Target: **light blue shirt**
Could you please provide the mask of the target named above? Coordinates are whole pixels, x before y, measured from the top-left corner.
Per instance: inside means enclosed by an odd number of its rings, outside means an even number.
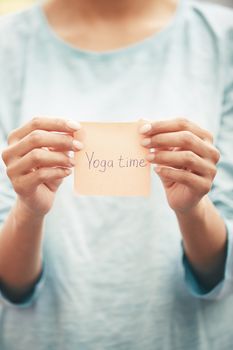
[[[210,195],[226,223],[228,232],[227,256],[224,279],[211,290],[205,290],[192,273],[187,261],[182,262],[181,236],[175,215],[169,207],[159,178],[152,171],[152,192],[149,198],[78,197],[74,195],[72,175],[66,179],[57,193],[55,204],[46,221],[43,247],[44,273],[31,295],[17,305],[12,303],[3,292],[0,304],[0,350],[174,350],[233,350],[233,238],[233,13],[228,9],[186,1],[182,1],[171,23],[162,31],[139,43],[121,49],[103,53],[97,53],[80,50],[69,45],[58,38],[48,24],[40,6],[0,19],[0,115],[2,148],[10,131],[28,121],[34,116],[52,116],[83,121],[131,121],[140,118],[162,120],[179,117],[186,117],[213,133],[217,145],[222,155],[214,185]],[[15,196],[2,166],[0,190],[0,219],[2,224],[14,202]]]

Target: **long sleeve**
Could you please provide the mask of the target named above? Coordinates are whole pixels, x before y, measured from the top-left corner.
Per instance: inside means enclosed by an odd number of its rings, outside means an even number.
[[[183,261],[185,272],[185,279],[191,293],[196,297],[212,300],[222,298],[233,291],[233,28],[227,32],[227,38],[224,50],[226,54],[226,58],[223,65],[224,73],[224,89],[222,109],[221,119],[218,136],[216,141],[216,145],[221,154],[221,159],[218,165],[218,172],[214,182],[214,184],[210,193],[210,197],[223,219],[224,219],[227,230],[227,245],[224,276],[222,280],[211,290],[206,290],[200,283],[194,274],[190,265],[185,255],[183,257]]]
[[[24,32],[24,25],[19,26],[14,22],[16,18],[15,15],[9,15],[2,19],[0,23],[0,229],[15,201],[16,195],[10,181],[7,176],[5,167],[1,155],[3,150],[7,145],[7,137],[9,133],[13,128],[18,127],[17,112],[19,106],[21,102],[21,89],[23,70],[23,64],[25,60],[27,41]],[[44,283],[45,277],[44,269],[42,274],[28,293],[20,300],[14,300],[14,296],[10,295],[1,281],[0,282],[0,304],[9,305],[16,305],[22,307],[31,305],[36,299]],[[14,26],[15,31],[12,31],[12,26]],[[23,36],[24,40],[21,40]]]

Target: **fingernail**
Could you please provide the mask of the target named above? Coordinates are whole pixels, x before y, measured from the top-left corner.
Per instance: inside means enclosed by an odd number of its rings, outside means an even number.
[[[151,139],[149,138],[145,138],[141,141],[141,145],[143,146],[147,146],[151,143]]]
[[[139,130],[141,134],[145,134],[146,133],[152,129],[152,125],[150,124],[145,124],[139,129],[141,130]]]
[[[76,140],[73,141],[73,146],[76,150],[80,150],[83,149],[83,145],[80,141]]]
[[[73,120],[68,120],[67,123],[67,125],[70,129],[77,130],[81,129],[81,124],[79,122],[71,121]]]
[[[148,161],[151,161],[155,159],[155,154],[151,153],[147,155],[146,158]]]
[[[74,158],[74,152],[72,151],[68,151],[67,154],[69,158]]]

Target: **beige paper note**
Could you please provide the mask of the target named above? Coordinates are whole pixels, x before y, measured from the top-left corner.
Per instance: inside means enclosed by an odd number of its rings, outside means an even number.
[[[75,137],[84,143],[84,149],[75,154],[75,192],[82,195],[122,196],[148,196],[150,193],[150,166],[145,157],[148,152],[140,144],[141,136],[138,131],[139,127],[139,122],[123,123],[101,123],[83,122],[81,130],[76,133]]]

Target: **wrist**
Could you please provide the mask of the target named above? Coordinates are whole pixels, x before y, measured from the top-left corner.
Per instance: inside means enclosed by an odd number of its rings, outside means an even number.
[[[205,216],[206,209],[210,204],[211,203],[208,197],[209,196],[204,196],[195,206],[187,210],[177,211],[175,211],[175,213],[178,219],[183,219],[187,218],[188,220],[200,218],[200,217],[204,218]]]
[[[14,216],[17,222],[27,222],[39,224],[43,222],[45,217],[45,215],[39,214],[34,211],[27,206],[21,199],[19,196],[16,201],[16,202],[15,206],[13,210]]]

